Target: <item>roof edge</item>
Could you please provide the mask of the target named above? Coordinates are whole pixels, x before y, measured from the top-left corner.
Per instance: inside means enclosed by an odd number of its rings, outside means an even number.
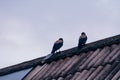
[[[98,48],[103,48],[105,46],[109,46],[113,44],[117,44],[120,43],[120,34],[112,37],[111,37],[100,40],[86,44],[82,49],[78,51],[77,48],[78,47],[76,47],[62,51],[60,54],[57,54],[53,56],[45,62],[47,63],[51,63],[50,62],[58,60],[62,58],[74,56],[72,55],[76,55],[76,51],[78,53],[87,52],[91,50],[96,50]],[[1,69],[0,70],[0,76],[2,76],[12,73],[22,70],[30,68],[35,66],[39,64],[39,65],[43,65],[43,63],[41,63],[41,62],[44,57],[42,57],[32,60],[28,61],[18,64],[8,67]]]
[[[0,69],[0,76],[2,76],[12,73],[23,70],[36,66],[40,61],[41,63],[41,60],[45,57],[42,57],[28,61],[18,64],[7,67]]]

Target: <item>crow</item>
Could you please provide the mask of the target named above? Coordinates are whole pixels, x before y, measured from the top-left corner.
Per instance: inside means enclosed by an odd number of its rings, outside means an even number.
[[[51,53],[53,54],[59,49],[63,46],[63,38],[58,38],[60,39],[56,41],[53,46]]]
[[[87,37],[85,33],[86,32],[82,32],[80,38],[79,36],[78,48],[79,49],[81,49],[84,45],[85,47],[86,40],[87,42]]]

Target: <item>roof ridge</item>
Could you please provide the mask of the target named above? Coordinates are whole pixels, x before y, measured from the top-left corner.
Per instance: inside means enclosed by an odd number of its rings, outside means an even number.
[[[61,51],[59,55],[58,53],[60,52],[56,53],[57,54],[52,56],[45,62],[49,63],[55,60],[55,61],[60,59],[64,59],[66,57],[70,57],[74,55],[78,55],[83,52],[85,52],[85,53],[91,50],[92,51],[93,49],[93,51],[97,49],[98,48],[103,48],[105,46],[109,46],[113,44],[117,44],[120,43],[120,35],[116,35],[116,36],[111,37],[100,40],[86,44],[82,49],[78,51],[77,47],[76,47],[62,51],[62,53]]]
[[[113,44],[117,44],[120,43],[120,34],[115,36],[114,36],[100,40],[86,44],[82,49],[78,51],[77,48],[78,47],[76,47],[62,51],[61,54],[54,55],[50,57],[51,58],[47,60],[46,63],[51,63],[49,62],[55,61],[61,59],[65,59],[63,58],[70,57],[76,55],[77,55],[76,52],[77,51],[79,52],[77,53],[87,52],[91,50],[93,50],[93,51],[97,49],[98,48],[103,48],[105,46],[109,46]],[[15,65],[1,69],[0,70],[0,76],[1,76],[11,73],[26,69],[33,67],[34,67],[39,64],[39,65],[43,65],[43,63],[41,63],[42,59],[46,57],[41,57],[33,60],[28,61]]]

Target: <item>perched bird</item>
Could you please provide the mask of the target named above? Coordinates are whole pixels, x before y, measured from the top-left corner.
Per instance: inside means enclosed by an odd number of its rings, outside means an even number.
[[[79,36],[78,48],[79,49],[81,49],[85,44],[87,40],[87,36],[86,36],[85,32],[82,32],[80,38]]]
[[[54,54],[55,52],[56,51],[62,47],[63,45],[63,38],[58,38],[60,39],[56,41],[53,46],[51,53]]]

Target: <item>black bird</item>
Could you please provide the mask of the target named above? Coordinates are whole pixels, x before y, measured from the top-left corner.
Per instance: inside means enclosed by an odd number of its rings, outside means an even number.
[[[56,41],[53,46],[51,53],[54,54],[55,52],[56,51],[62,47],[63,45],[63,38],[58,38],[60,39]]]
[[[82,32],[80,38],[79,36],[78,48],[79,49],[81,49],[84,45],[85,47],[86,40],[87,42],[87,37],[85,33],[86,32]]]

